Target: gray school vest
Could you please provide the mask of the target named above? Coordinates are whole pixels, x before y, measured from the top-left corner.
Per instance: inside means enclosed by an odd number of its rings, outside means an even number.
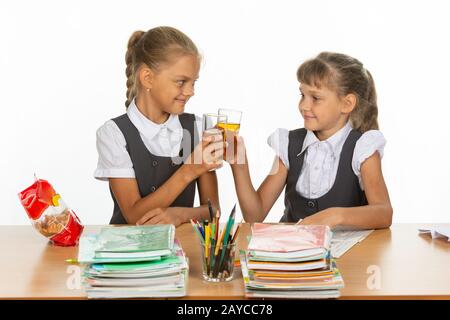
[[[139,190],[141,197],[144,197],[157,190],[166,181],[180,168],[184,161],[194,149],[198,142],[198,137],[194,114],[184,113],[178,116],[183,130],[183,135],[179,157],[175,158],[157,156],[152,154],[146,147],[140,136],[138,130],[131,122],[127,114],[112,119],[117,125],[124,135],[126,142],[126,147],[132,161]],[[175,200],[169,207],[193,207],[195,194],[196,180],[193,180],[186,188]],[[109,224],[127,224],[118,204],[111,189],[110,191],[114,204],[113,215]]]
[[[316,199],[309,199],[302,196],[296,191],[296,184],[302,170],[305,152],[298,156],[301,151],[307,131],[303,128],[289,131],[289,144],[288,149],[289,167],[285,192],[285,209],[284,214],[280,222],[295,222],[320,211],[332,207],[350,207],[366,205],[367,201],[364,192],[360,187],[357,176],[353,172],[351,164],[352,164],[353,153],[357,140],[361,137],[361,133],[354,130],[350,132],[342,148],[335,181],[331,189],[324,195]]]

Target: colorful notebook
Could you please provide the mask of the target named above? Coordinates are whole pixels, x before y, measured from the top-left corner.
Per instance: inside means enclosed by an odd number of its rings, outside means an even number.
[[[314,255],[317,256],[325,253],[329,250],[332,234],[328,226],[318,225],[297,225],[271,224],[255,223],[252,227],[252,236],[248,248],[252,255],[257,256],[264,256],[273,257],[278,255],[272,253],[284,253],[283,257],[298,258]],[[293,252],[298,252],[298,254],[293,254]]]
[[[102,229],[98,235],[83,235],[80,240],[78,259],[79,263],[118,263],[129,262],[150,261],[159,260],[163,257],[171,255],[174,249],[174,239],[175,229],[173,225],[153,225],[151,226],[144,226],[106,227]]]
[[[173,247],[175,231],[175,227],[169,223],[164,225],[133,226],[121,227],[108,227],[102,228],[98,236],[98,241],[95,250],[97,252],[107,252],[111,253],[124,252],[147,252],[152,251],[167,250],[171,251]]]

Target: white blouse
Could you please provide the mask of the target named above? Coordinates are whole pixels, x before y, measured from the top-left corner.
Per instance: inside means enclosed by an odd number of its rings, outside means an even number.
[[[110,178],[135,178],[135,174],[130,156],[126,148],[126,141],[122,132],[113,120],[109,120],[97,130],[96,137],[96,145],[99,157],[97,167],[94,173],[95,178],[106,181]],[[183,129],[179,120],[178,115],[171,114],[165,123],[161,124],[154,123],[141,113],[133,100],[130,104],[127,110],[127,114],[133,124],[137,129],[144,144],[149,151],[156,156],[169,157],[174,157],[178,156],[183,136]],[[200,138],[201,136],[201,119],[196,116],[197,128]]]
[[[349,121],[345,126],[328,139],[321,142],[313,132],[308,130],[300,153],[296,156],[299,156],[305,151],[305,155],[301,173],[297,181],[296,190],[300,195],[306,198],[315,199],[320,197],[327,193],[333,185],[335,180],[339,163],[340,155],[343,145],[352,129]],[[355,146],[352,161],[352,167],[353,171],[358,178],[362,190],[364,190],[360,169],[363,162],[377,151],[382,158],[386,141],[382,133],[377,130],[371,130],[362,134]],[[281,160],[287,169],[289,169],[288,147],[289,141],[289,130],[279,128],[269,136],[267,142]]]

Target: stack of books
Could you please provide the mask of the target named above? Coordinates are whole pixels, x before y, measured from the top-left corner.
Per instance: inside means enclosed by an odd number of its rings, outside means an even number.
[[[322,298],[339,298],[341,289],[345,285],[334,261],[330,259],[330,246],[332,234],[328,226],[317,225],[313,226],[255,223],[252,227],[252,233],[247,251],[240,251],[241,266],[245,285],[245,297],[270,298],[303,298],[307,299]]]
[[[180,244],[174,239],[175,229],[174,225],[153,225],[149,226],[103,227],[98,234],[85,236],[80,239],[78,262],[86,265],[83,274],[83,281],[88,298],[117,298],[180,297],[186,295],[188,272],[188,263]]]

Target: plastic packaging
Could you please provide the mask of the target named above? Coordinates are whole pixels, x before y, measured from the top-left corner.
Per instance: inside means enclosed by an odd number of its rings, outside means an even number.
[[[84,228],[76,214],[67,206],[61,197],[54,189],[48,181],[35,178],[35,182],[30,186],[18,194],[19,198],[35,229],[50,240],[54,245],[61,246],[73,246],[77,245],[80,236]]]

